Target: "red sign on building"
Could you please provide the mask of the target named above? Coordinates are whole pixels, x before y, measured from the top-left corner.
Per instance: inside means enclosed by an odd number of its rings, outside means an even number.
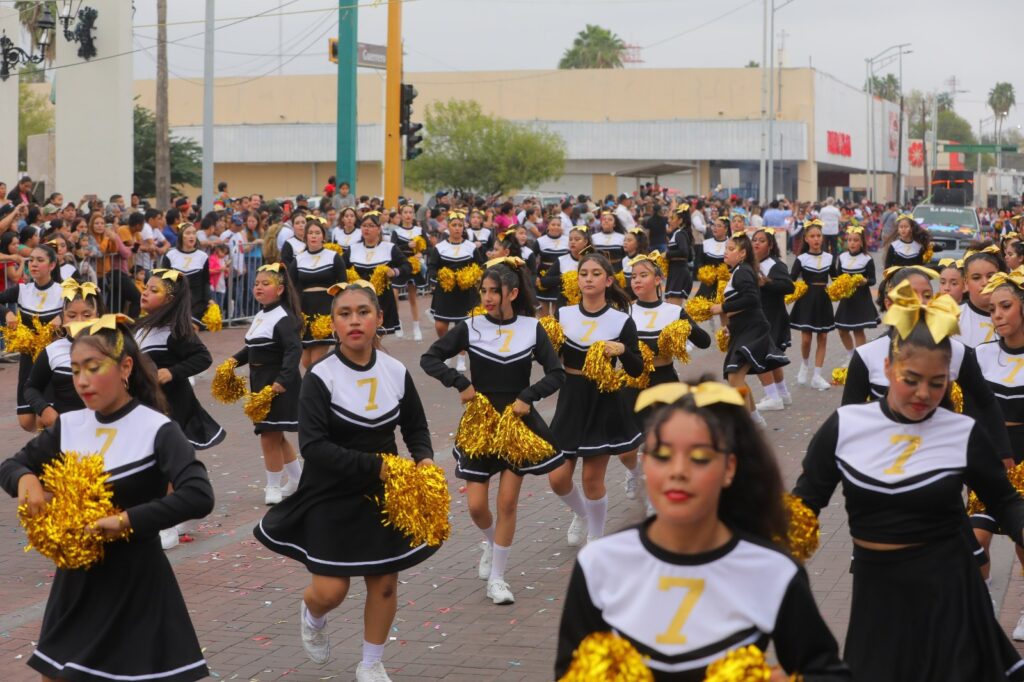
[[[851,136],[845,133],[834,131],[827,131],[827,149],[828,153],[836,155],[849,157],[852,155],[851,146]]]

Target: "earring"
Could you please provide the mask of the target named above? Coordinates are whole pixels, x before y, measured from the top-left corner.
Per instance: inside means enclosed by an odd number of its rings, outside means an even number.
[[[123,377],[122,380],[123,385],[125,390],[128,391],[129,389],[129,384],[128,377]]]

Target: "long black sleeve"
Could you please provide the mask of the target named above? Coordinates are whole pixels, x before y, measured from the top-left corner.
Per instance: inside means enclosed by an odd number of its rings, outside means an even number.
[[[756,277],[749,266],[738,265],[732,275],[732,288],[736,295],[728,297],[721,305],[723,313],[736,313],[761,306]]]
[[[50,384],[53,374],[49,361],[49,356],[44,349],[34,362],[23,391],[25,399],[36,415],[41,415],[50,404],[44,397],[43,393]]]
[[[866,284],[863,286],[874,286],[876,283],[876,270],[873,258],[868,260],[868,261],[863,274],[866,280]]]
[[[895,250],[892,244],[890,244],[887,249],[885,254],[884,261],[884,269],[887,269],[893,265],[895,260]]]
[[[417,462],[434,457],[428,423],[421,401],[410,373],[406,370],[405,381],[405,389],[400,406],[399,424],[403,440],[413,459]]]
[[[335,283],[343,283],[347,281],[347,263],[344,256],[342,254],[335,252],[332,264],[332,273]]]
[[[968,440],[967,449],[967,466],[965,477],[967,485],[974,491],[985,506],[988,513],[998,521],[1001,529],[1018,545],[1024,545],[1024,499],[1010,483],[1005,468],[1000,460],[992,455],[993,445],[981,424],[975,422]]]
[[[681,228],[676,230],[668,241],[667,248],[667,255],[669,259],[681,259],[690,260],[692,256],[692,250],[684,228]]]
[[[380,479],[382,460],[378,453],[371,453],[350,449],[332,442],[329,429],[331,395],[322,379],[310,371],[303,378],[300,392],[299,415],[299,445],[304,459],[315,464],[318,468],[332,472],[342,479],[367,486]]]
[[[248,363],[249,355],[249,350],[247,346],[243,346],[239,351],[231,356],[236,360],[237,366],[241,367]]]
[[[432,344],[420,359],[420,366],[427,375],[440,381],[445,387],[457,389],[460,393],[473,384],[463,373],[445,365],[445,361],[469,349],[468,326],[465,321],[461,321],[447,333]]]
[[[212,357],[209,351],[197,335],[187,339],[171,338],[168,347],[175,359],[175,364],[167,367],[174,379],[185,379],[196,375],[210,367],[212,363]]]
[[[15,284],[7,287],[4,291],[0,292],[0,304],[11,304],[17,302],[20,290],[20,284]]]
[[[408,259],[404,256],[398,246],[394,245],[392,247],[392,255],[389,267],[397,269],[399,272],[398,278],[406,278],[410,276],[412,266]]]
[[[544,370],[544,376],[538,381],[520,392],[519,399],[527,403],[533,403],[557,392],[565,382],[565,372],[560,360],[552,345],[548,336],[538,324],[536,343],[534,349],[534,357]]]
[[[868,402],[871,397],[869,374],[868,370],[859,353],[855,351],[851,357],[847,370],[847,374],[840,405],[859,404]]]
[[[769,270],[767,281],[760,290],[781,295],[787,295],[794,292],[795,286],[792,278],[786,265],[779,260]]]
[[[274,329],[274,338],[280,345],[283,350],[282,356],[281,369],[277,379],[278,383],[285,385],[294,379],[298,378],[299,367],[302,351],[302,346],[294,318],[290,314],[279,320]]]
[[[792,268],[790,272],[791,279],[795,282],[802,277],[802,264],[798,257],[794,262]]]
[[[213,299],[211,291],[210,280],[209,259],[207,258],[201,271],[201,284],[202,300],[204,304],[204,311],[206,306]]]
[[[781,603],[772,635],[773,642],[779,662],[785,672],[791,674],[798,674],[807,682],[836,682],[853,679],[850,671],[840,658],[836,641],[823,619],[814,599],[805,570],[801,567],[790,583]]]
[[[43,466],[57,458],[60,451],[60,421],[58,420],[54,425],[40,432],[26,444],[17,453],[0,464],[0,485],[6,493],[12,497],[17,497],[18,491],[18,483],[21,477],[28,474],[41,475]]]
[[[642,356],[639,347],[639,341],[635,324],[632,318],[627,318],[620,333],[618,341],[622,343],[625,347],[623,354],[619,358],[622,364],[624,370],[630,377],[637,377],[642,374],[644,365]]]
[[[833,412],[811,440],[802,464],[802,471],[793,490],[793,494],[802,499],[807,506],[817,515],[823,507],[828,504],[840,480],[840,474],[836,459],[836,453],[838,441],[839,419],[838,412]],[[1007,480],[1004,472],[1003,479]]]
[[[156,269],[171,269],[172,266],[168,257],[166,253],[160,257]]]
[[[427,276],[429,281],[436,281],[437,275],[440,268],[440,255],[436,247],[430,247],[427,253],[426,261],[427,263]]]
[[[560,261],[556,259],[548,269],[544,275],[540,277],[541,287],[546,292],[561,292],[561,274]]]
[[[554,679],[561,679],[567,671],[572,661],[573,654],[585,637],[593,633],[611,631],[610,627],[605,621],[600,611],[591,601],[585,575],[578,561],[574,566],[565,598],[562,616],[559,628]]]
[[[290,242],[287,239],[280,250],[280,262],[284,263],[290,272],[291,265],[294,263],[295,257],[294,250]]]
[[[711,344],[711,336],[690,317],[684,308],[681,309],[680,319],[686,321],[690,324],[691,330],[688,339],[692,344],[698,348],[705,349],[709,348]]]
[[[973,418],[980,424],[991,439],[995,447],[995,452],[999,459],[1012,459],[1014,455],[1002,412],[989,384],[985,379],[978,364],[974,349],[965,346],[965,353],[958,374],[957,381],[960,385],[963,393],[964,413]]]

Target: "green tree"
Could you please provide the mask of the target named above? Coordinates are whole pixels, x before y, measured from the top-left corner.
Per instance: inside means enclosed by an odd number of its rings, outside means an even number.
[[[485,194],[506,194],[513,190],[532,187],[562,175],[565,162],[565,143],[559,135],[485,114],[477,102],[453,100],[428,106],[425,115],[423,154],[406,165],[406,183],[412,188],[425,191],[447,188]]]
[[[1007,82],[997,82],[988,95],[987,104],[992,110],[996,119],[997,135],[997,139],[1002,129],[1003,122],[1008,115],[1009,111],[1015,104],[1015,93],[1013,85]]]
[[[585,29],[577,34],[571,47],[566,50],[558,65],[558,69],[580,69],[623,68],[623,56],[627,46],[624,41],[611,31],[600,26],[587,24]]]
[[[18,154],[19,168],[24,170],[27,166],[27,140],[29,136],[49,132],[54,126],[54,110],[47,97],[34,91],[26,80],[19,80],[19,107]]]
[[[883,99],[894,102],[899,102],[900,96],[900,84],[897,77],[890,73],[883,78],[872,74],[870,83],[872,87],[871,90],[874,95]],[[864,91],[868,91],[868,83],[865,82]]]
[[[58,9],[56,0],[15,0],[14,7],[19,13],[19,20],[21,24],[31,37],[31,49],[32,53],[38,52],[38,47],[40,32],[37,28],[37,22],[43,15],[45,8],[49,8],[51,16],[57,24],[57,31],[62,30],[58,20]],[[56,36],[52,36],[44,54],[46,63],[52,63],[56,55]]]
[[[758,61],[754,60],[749,60],[747,64],[746,63],[745,68],[760,68],[760,64]]]
[[[134,109],[134,191],[145,197],[153,197],[156,191],[155,178],[155,156],[156,124],[153,112],[137,104]],[[202,181],[201,169],[202,155],[202,147],[195,141],[188,138],[170,137],[170,154],[171,182],[175,191],[180,191],[180,185],[200,186]]]

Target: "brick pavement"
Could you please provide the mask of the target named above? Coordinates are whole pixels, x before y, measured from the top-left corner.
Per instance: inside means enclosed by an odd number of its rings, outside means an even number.
[[[433,558],[400,576],[399,611],[385,655],[386,665],[395,682],[432,679],[521,681],[550,679],[562,599],[576,551],[564,542],[569,515],[548,488],[545,478],[527,477],[521,499],[517,537],[511,553],[507,576],[518,601],[512,606],[496,607],[485,598],[485,583],[476,578],[479,535],[467,515],[464,493],[451,473],[450,441],[461,411],[454,393],[421,374],[417,360],[427,344],[388,338],[386,348],[412,370],[428,413],[438,462],[448,469],[453,500],[453,535]],[[218,500],[211,516],[191,526],[195,541],[168,552],[215,680],[352,680],[360,656],[363,591],[356,581],[346,604],[330,615],[331,661],[318,667],[306,659],[297,634],[298,599],[309,578],[301,565],[267,551],[252,538],[251,528],[266,510],[262,503],[262,462],[256,438],[239,406],[224,406],[208,398],[207,407],[230,434],[215,451],[203,453]],[[14,501],[4,498],[0,507],[0,679],[13,682],[39,679],[23,664],[31,652],[54,569],[36,553],[23,553],[24,539],[16,519]],[[830,626],[842,642],[848,618],[851,584],[848,572],[850,546],[840,494],[822,514],[823,544],[808,566],[815,595]],[[785,412],[766,414],[787,486],[794,482],[804,448],[819,423],[839,404],[839,388],[822,393],[795,386],[795,369],[790,373],[795,405]],[[1024,600],[1024,578],[1010,576],[1012,552],[1005,538],[995,542],[997,598],[1004,601],[1000,621],[1011,630]],[[609,531],[639,521],[642,513],[641,503],[625,500],[621,485],[623,470],[614,462],[609,469]],[[217,363],[240,346],[244,330],[234,329],[203,336]],[[721,355],[714,349],[696,352],[683,377],[720,373]],[[13,415],[16,364],[0,364],[0,413]],[[10,454],[27,439],[11,416],[0,424]],[[841,345],[832,336],[826,369],[838,365]],[[198,378],[197,394],[208,397],[209,377]],[[542,413],[550,419],[554,398],[540,405]]]

